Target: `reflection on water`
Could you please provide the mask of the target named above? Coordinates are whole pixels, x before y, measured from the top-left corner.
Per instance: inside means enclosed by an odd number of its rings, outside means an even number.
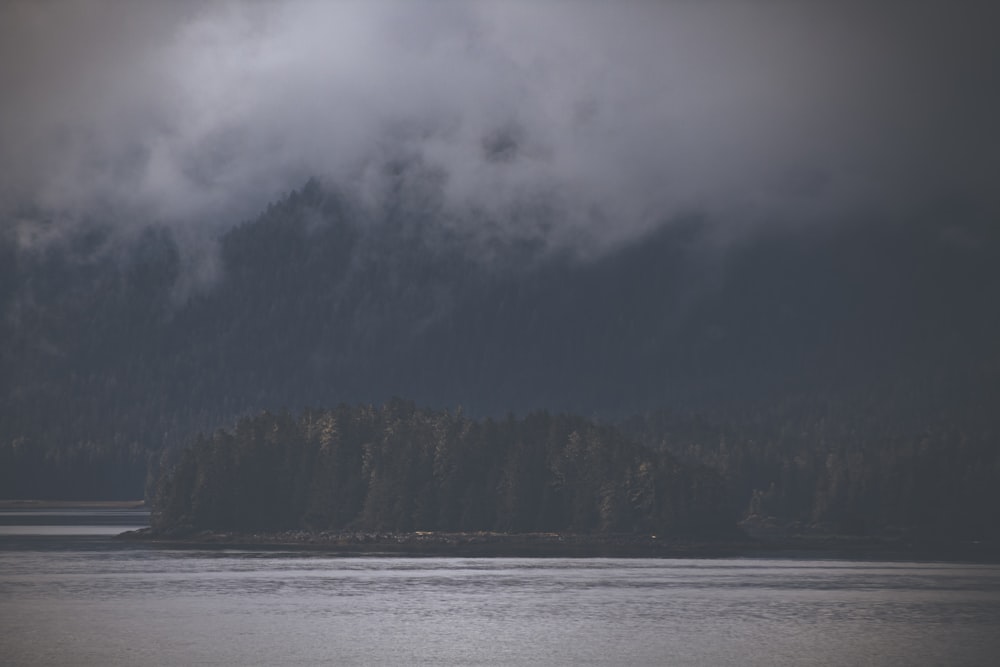
[[[608,559],[471,559],[340,556],[331,553],[151,548],[84,531],[87,525],[78,522],[73,534],[23,532],[0,535],[0,661],[12,664],[314,664],[318,663],[463,664],[488,663],[734,665],[991,665],[1000,651],[1000,569],[995,565],[738,559],[700,560]]]

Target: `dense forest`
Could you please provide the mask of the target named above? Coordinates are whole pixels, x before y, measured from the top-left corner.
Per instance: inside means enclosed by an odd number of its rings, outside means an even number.
[[[753,534],[776,536],[795,534],[849,534],[971,540],[1000,537],[1000,455],[996,422],[987,419],[941,420],[919,430],[886,416],[874,403],[856,398],[852,401],[773,401],[717,414],[711,420],[704,415],[663,409],[634,416],[624,421],[622,430],[655,450],[672,452],[681,462],[696,462],[717,472],[725,479],[731,508],[741,516],[743,527]]]
[[[580,418],[537,412],[520,419],[473,421],[459,414],[416,409],[412,403],[396,399],[381,408],[342,405],[334,410],[307,410],[297,419],[284,412],[241,419],[232,430],[219,430],[184,451],[177,466],[161,479],[154,502],[153,527],[164,534],[201,529],[274,530],[297,528],[327,529],[493,531],[649,532],[674,535],[730,531],[733,523],[720,477],[701,466],[682,467],[672,456],[640,447],[611,429]]]
[[[722,244],[709,221],[694,217],[669,221],[637,241],[582,256],[547,244],[544,237],[483,237],[437,220],[432,209],[390,199],[377,215],[365,214],[347,197],[312,180],[253,219],[196,244],[164,225],[137,226],[128,234],[97,220],[64,230],[54,225],[30,238],[5,226],[0,236],[0,498],[151,498],[153,483],[194,439],[252,415],[344,403],[380,405],[399,394],[436,410],[461,408],[476,419],[546,410],[586,415],[620,430],[658,456],[667,451],[685,466],[707,465],[724,480],[729,511],[771,527],[823,526],[846,531],[924,530],[967,535],[996,534],[1000,463],[995,406],[1000,403],[1000,234],[988,224],[957,229],[946,220],[907,224],[873,221],[816,229],[779,228]]]

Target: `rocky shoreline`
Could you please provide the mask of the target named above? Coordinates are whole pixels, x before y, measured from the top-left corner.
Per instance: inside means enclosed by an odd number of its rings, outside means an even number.
[[[652,535],[615,534],[611,535],[595,535],[556,533],[436,532],[323,531],[293,530],[266,532],[198,531],[160,534],[148,528],[121,534],[120,539],[148,541],[176,545],[317,549],[349,553],[387,553],[403,555],[466,556],[538,556],[693,557],[732,556],[745,546],[742,540],[699,541],[658,538]]]
[[[502,533],[492,532],[423,532],[329,531],[296,530],[245,532],[203,530],[158,533],[149,527],[121,534],[118,538],[181,547],[204,547],[320,550],[346,554],[386,554],[407,556],[510,557],[642,557],[665,558],[787,557],[892,560],[966,560],[1000,562],[1000,545],[992,543],[950,543],[927,541],[906,541],[896,538],[841,536],[764,540],[738,535],[692,538],[666,537],[644,534]]]

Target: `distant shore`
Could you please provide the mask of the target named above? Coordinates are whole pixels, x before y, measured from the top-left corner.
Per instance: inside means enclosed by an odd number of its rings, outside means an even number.
[[[144,500],[104,501],[80,501],[58,500],[10,499],[4,500],[0,498],[0,510],[23,509],[142,509],[146,507]]]
[[[642,534],[500,533],[492,532],[390,532],[293,530],[260,532],[196,531],[163,535],[146,528],[122,534],[119,538],[179,546],[319,550],[350,554],[376,554],[472,557],[632,557],[679,558],[784,557],[891,560],[967,560],[1000,562],[1000,545],[994,543],[907,541],[890,538],[839,536],[800,539],[762,540],[738,536],[698,538],[664,537]]]

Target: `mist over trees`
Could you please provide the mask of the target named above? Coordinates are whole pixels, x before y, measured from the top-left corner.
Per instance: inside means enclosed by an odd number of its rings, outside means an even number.
[[[1000,292],[995,229],[935,221],[907,226],[872,221],[820,230],[776,229],[721,245],[710,222],[694,217],[670,221],[641,239],[588,258],[545,244],[545,237],[469,238],[460,226],[439,224],[429,211],[387,200],[380,218],[364,218],[348,199],[312,181],[218,238],[217,279],[192,285],[183,244],[171,228],[153,225],[127,238],[96,221],[47,242],[27,243],[12,232],[0,234],[0,333],[4,342],[0,364],[0,497],[138,498],[191,440],[261,411],[347,404],[381,405],[397,394],[434,409],[461,407],[476,418],[537,409],[592,415],[620,426],[651,450],[715,470],[727,486],[726,504],[733,516],[772,517],[782,524],[825,524],[851,531],[919,528],[973,535],[997,531],[995,482],[1000,476],[994,407],[1000,397],[1000,317],[993,298]],[[537,445],[549,455],[566,441]]]
[[[998,531],[1000,356],[1000,198],[995,120],[1000,114],[996,39],[990,6],[924,6],[905,15],[886,3],[735,3],[724,11],[710,3],[322,2],[47,2],[8,0],[0,4],[0,333],[0,498],[149,498],[199,436],[198,452],[272,454],[239,429],[277,424],[285,457],[311,457],[315,442],[295,416],[309,406],[363,405],[383,419],[394,395],[415,401],[412,443],[384,443],[404,455],[426,439],[421,420],[453,424],[440,411],[462,409],[472,432],[515,414],[505,436],[532,442],[540,476],[569,442],[522,433],[536,410],[585,416],[570,432],[591,433],[613,451],[673,461],[686,471],[661,482],[684,490],[688,474],[705,465],[723,480],[726,513],[758,531],[916,532],[973,539]],[[379,516],[316,520],[321,525],[432,524],[405,505],[424,497],[390,474],[399,494]],[[365,469],[332,487],[356,499],[384,493]],[[456,436],[456,447],[505,460],[512,444],[487,447]],[[226,479],[202,454],[187,454],[184,464]],[[465,502],[427,474],[438,500]],[[621,525],[665,521],[658,509]],[[314,521],[294,497],[292,522]],[[462,469],[494,491],[499,488],[477,468]],[[555,493],[548,477],[530,493]],[[181,513],[202,522],[201,506]],[[367,432],[381,442],[382,422]]]

